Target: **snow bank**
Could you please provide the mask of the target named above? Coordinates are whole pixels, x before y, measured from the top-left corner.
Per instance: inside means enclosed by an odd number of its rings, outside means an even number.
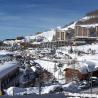
[[[6,90],[7,95],[13,96],[14,95],[19,95],[32,94],[39,94],[38,90],[39,92],[38,87],[23,88],[13,87],[11,87]]]
[[[53,62],[49,61],[41,60],[36,60],[34,61],[40,64],[42,68],[46,69],[48,72],[52,73],[57,80],[61,83],[64,84],[65,82],[65,77],[64,70],[67,65],[65,64],[64,63],[61,69],[58,67],[58,63]]]

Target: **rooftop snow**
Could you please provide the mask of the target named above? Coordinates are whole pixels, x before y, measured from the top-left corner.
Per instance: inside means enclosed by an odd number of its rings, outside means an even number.
[[[82,18],[81,17],[80,21],[84,21],[89,20],[89,19],[98,17],[98,16],[86,16]]]
[[[98,24],[89,24],[85,25],[77,25],[79,26],[89,28],[98,26]]]
[[[11,55],[15,53],[5,50],[1,50],[0,53],[0,55]]]
[[[10,62],[6,62],[2,65],[0,67],[0,80],[2,78],[9,73],[18,67],[17,62],[12,61],[14,62],[12,62],[11,60]]]

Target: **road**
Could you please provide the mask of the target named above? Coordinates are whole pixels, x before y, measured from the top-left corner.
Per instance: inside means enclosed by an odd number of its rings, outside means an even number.
[[[92,90],[93,95],[94,94],[98,94],[98,87],[93,87]],[[84,90],[79,93],[91,93],[91,89],[90,88],[85,90]]]

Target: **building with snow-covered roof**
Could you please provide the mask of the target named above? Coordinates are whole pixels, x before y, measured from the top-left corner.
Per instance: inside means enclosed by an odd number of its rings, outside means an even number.
[[[10,51],[6,50],[1,50],[0,53],[0,60],[1,62],[10,61],[14,59],[14,53]]]
[[[68,67],[64,69],[65,73],[65,77],[67,82],[74,80],[74,79],[81,80],[89,79],[90,73],[92,73],[92,76],[98,77],[98,61],[94,62],[96,61],[85,61],[85,63],[80,63],[80,66],[79,63],[77,68]],[[73,66],[74,66],[74,65],[73,64]]]
[[[60,41],[67,41],[73,37],[74,37],[74,31],[76,22],[74,22],[62,28],[60,28],[56,29],[55,40]]]
[[[5,50],[1,50],[0,52],[0,56],[3,55],[14,55],[14,53],[10,51]]]
[[[65,26],[67,27],[60,28],[62,27],[55,28],[57,29],[53,29],[43,32],[38,32],[36,35],[32,36],[27,36],[25,37],[27,41],[33,44],[33,45],[37,45],[37,47],[39,43],[40,44],[39,47],[51,47],[58,46],[62,46],[66,45],[66,41],[67,41],[73,38],[74,36],[74,30],[76,22],[75,22],[71,23],[72,24]]]
[[[13,45],[15,43],[15,39],[6,39],[2,41],[4,42],[2,43],[9,45]]]
[[[45,41],[41,43],[41,46],[44,46],[44,47],[60,47],[60,46],[65,46],[69,40],[71,41],[72,38],[74,37],[74,29],[68,28],[67,30],[64,30],[60,28],[55,30],[55,33],[54,34],[52,34],[53,32],[52,31],[50,35],[51,35],[51,37],[50,38],[48,38],[49,40]],[[54,35],[52,36],[52,35]],[[47,36],[47,37],[49,37]],[[51,34],[52,34],[52,35]],[[51,39],[51,40],[50,40]]]
[[[5,63],[0,65],[0,89],[6,88],[12,86],[16,86],[18,84],[18,80],[20,79],[16,78],[18,76],[19,72],[19,67],[18,63],[13,61],[14,62],[10,61],[12,62],[5,62]]]

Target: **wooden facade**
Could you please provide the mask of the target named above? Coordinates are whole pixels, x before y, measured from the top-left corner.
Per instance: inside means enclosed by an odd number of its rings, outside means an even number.
[[[83,80],[86,79],[87,75],[88,74],[82,74],[79,70],[75,69],[67,68],[63,71],[65,71],[65,76],[66,82],[69,82],[75,79],[79,80]]]
[[[69,82],[75,79],[80,80],[84,80],[89,78],[90,74],[88,73],[84,74],[79,71],[78,69],[67,68],[63,71],[65,71],[65,76],[66,82]],[[92,71],[92,76],[98,77],[98,70],[97,70],[93,72]]]

